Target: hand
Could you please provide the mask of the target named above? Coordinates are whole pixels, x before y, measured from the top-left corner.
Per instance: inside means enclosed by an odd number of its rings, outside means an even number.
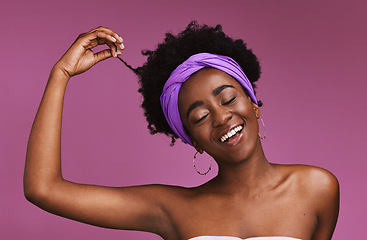
[[[108,58],[112,57],[116,57],[122,53],[119,51],[124,49],[123,40],[118,34],[111,30],[107,28],[103,27],[98,27],[86,33],[80,34],[76,40],[68,50],[56,64],[54,68],[59,69],[69,78],[75,75],[85,72],[97,63]],[[109,48],[96,53],[91,50],[98,45],[102,45],[106,44]]]

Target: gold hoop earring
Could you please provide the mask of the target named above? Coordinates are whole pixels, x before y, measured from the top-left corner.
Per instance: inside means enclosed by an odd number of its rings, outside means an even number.
[[[261,136],[260,131],[258,134],[261,140],[264,140],[266,137],[266,130],[264,122],[262,118],[261,119],[261,115],[259,118],[263,126],[263,136]]]
[[[212,166],[212,162],[213,160],[211,156],[210,158],[210,164],[209,169],[205,172],[203,173],[197,170],[195,162],[196,156],[198,152],[198,150],[194,155],[193,161],[193,165],[196,172],[201,175],[207,175],[211,170]]]

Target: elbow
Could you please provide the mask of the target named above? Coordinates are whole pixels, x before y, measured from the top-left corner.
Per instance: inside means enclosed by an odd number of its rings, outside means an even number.
[[[35,205],[39,206],[46,198],[47,194],[45,190],[41,190],[43,189],[41,187],[33,186],[29,186],[26,184],[25,183],[23,187],[24,193],[24,195],[27,200]]]
[[[50,196],[52,196],[51,192],[51,188],[49,187],[45,184],[35,184],[27,183],[25,180],[23,187],[24,195],[27,200],[33,204],[41,208],[46,205],[50,200]]]

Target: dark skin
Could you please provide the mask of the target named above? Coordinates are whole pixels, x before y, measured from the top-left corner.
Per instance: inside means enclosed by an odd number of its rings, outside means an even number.
[[[152,232],[170,240],[183,240],[202,235],[224,235],[244,238],[256,236],[289,236],[303,239],[322,240],[331,239],[338,215],[339,199],[338,183],[335,177],[324,169],[307,166],[291,166],[270,164],[265,158],[258,135],[258,127],[257,118],[261,116],[259,109],[245,94],[237,81],[219,70],[205,69],[192,76],[182,87],[179,98],[180,110],[183,122],[190,134],[197,150],[201,152],[206,151],[214,157],[219,166],[218,176],[201,186],[193,188],[185,188],[173,186],[153,185],[115,188],[73,183],[63,178],[61,168],[61,125],[64,94],[70,78],[87,70],[98,62],[120,54],[123,49],[122,40],[114,31],[103,27],[99,27],[81,35],[52,69],[47,86],[33,125],[28,145],[24,178],[24,189],[27,199],[46,211],[75,220],[102,227],[121,229],[131,229]],[[243,126],[242,133],[235,136],[226,143],[221,143],[217,140],[230,129],[238,124]],[[94,53],[90,50],[105,43],[109,48],[99,53]],[[187,115],[188,107],[198,101],[203,102]],[[212,91],[223,85],[231,85],[222,90],[214,96]]]
[[[183,84],[179,97],[180,114],[183,122],[193,141],[195,148],[200,152],[206,151],[215,158],[219,166],[218,176],[203,186],[205,195],[211,195],[218,196],[217,204],[226,206],[226,202],[230,202],[229,208],[219,212],[214,212],[216,216],[228,216],[224,222],[221,217],[216,224],[208,225],[209,235],[223,235],[222,232],[228,232],[224,235],[244,237],[255,236],[290,236],[305,239],[330,239],[336,222],[338,205],[338,185],[336,179],[326,171],[315,167],[295,165],[291,166],[270,164],[265,157],[258,134],[258,124],[257,120],[260,116],[260,109],[245,93],[239,83],[230,76],[220,70],[208,68],[200,71]],[[229,141],[223,143],[218,140],[223,134],[239,125],[243,126],[243,130]],[[326,206],[316,194],[329,195],[329,199],[333,205],[332,209]],[[187,110],[194,103],[200,101],[201,105],[196,107],[187,114]],[[203,218],[216,208],[209,207]],[[216,95],[212,92],[222,87],[223,91]],[[216,202],[215,198],[206,202]],[[329,223],[322,226],[323,221]],[[224,226],[220,228],[215,225]],[[227,86],[224,90],[222,86]]]

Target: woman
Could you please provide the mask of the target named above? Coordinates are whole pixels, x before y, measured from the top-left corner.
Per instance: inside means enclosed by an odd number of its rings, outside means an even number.
[[[139,230],[155,233],[168,240],[235,240],[239,239],[284,240],[288,239],[319,240],[331,239],[337,220],[339,205],[339,191],[337,179],[328,171],[315,167],[299,165],[277,165],[268,162],[262,149],[258,123],[261,102],[257,100],[253,88],[260,75],[260,68],[256,57],[241,40],[233,40],[224,34],[219,25],[215,27],[200,26],[193,22],[177,37],[167,33],[165,41],[156,50],[143,53],[149,57],[147,63],[134,71],[139,75],[145,113],[151,133],[163,133],[172,138],[172,146],[178,137],[195,148],[200,153],[207,152],[215,159],[219,167],[218,175],[203,185],[191,189],[176,186],[152,185],[116,188],[78,184],[62,179],[60,149],[62,111],[65,89],[71,77],[86,71],[97,63],[111,57],[118,57],[124,48],[122,37],[110,29],[99,27],[81,35],[51,70],[47,86],[33,125],[28,146],[24,178],[24,191],[27,199],[46,211],[85,223],[108,228]],[[90,51],[95,47],[105,44],[110,48],[97,53]]]

